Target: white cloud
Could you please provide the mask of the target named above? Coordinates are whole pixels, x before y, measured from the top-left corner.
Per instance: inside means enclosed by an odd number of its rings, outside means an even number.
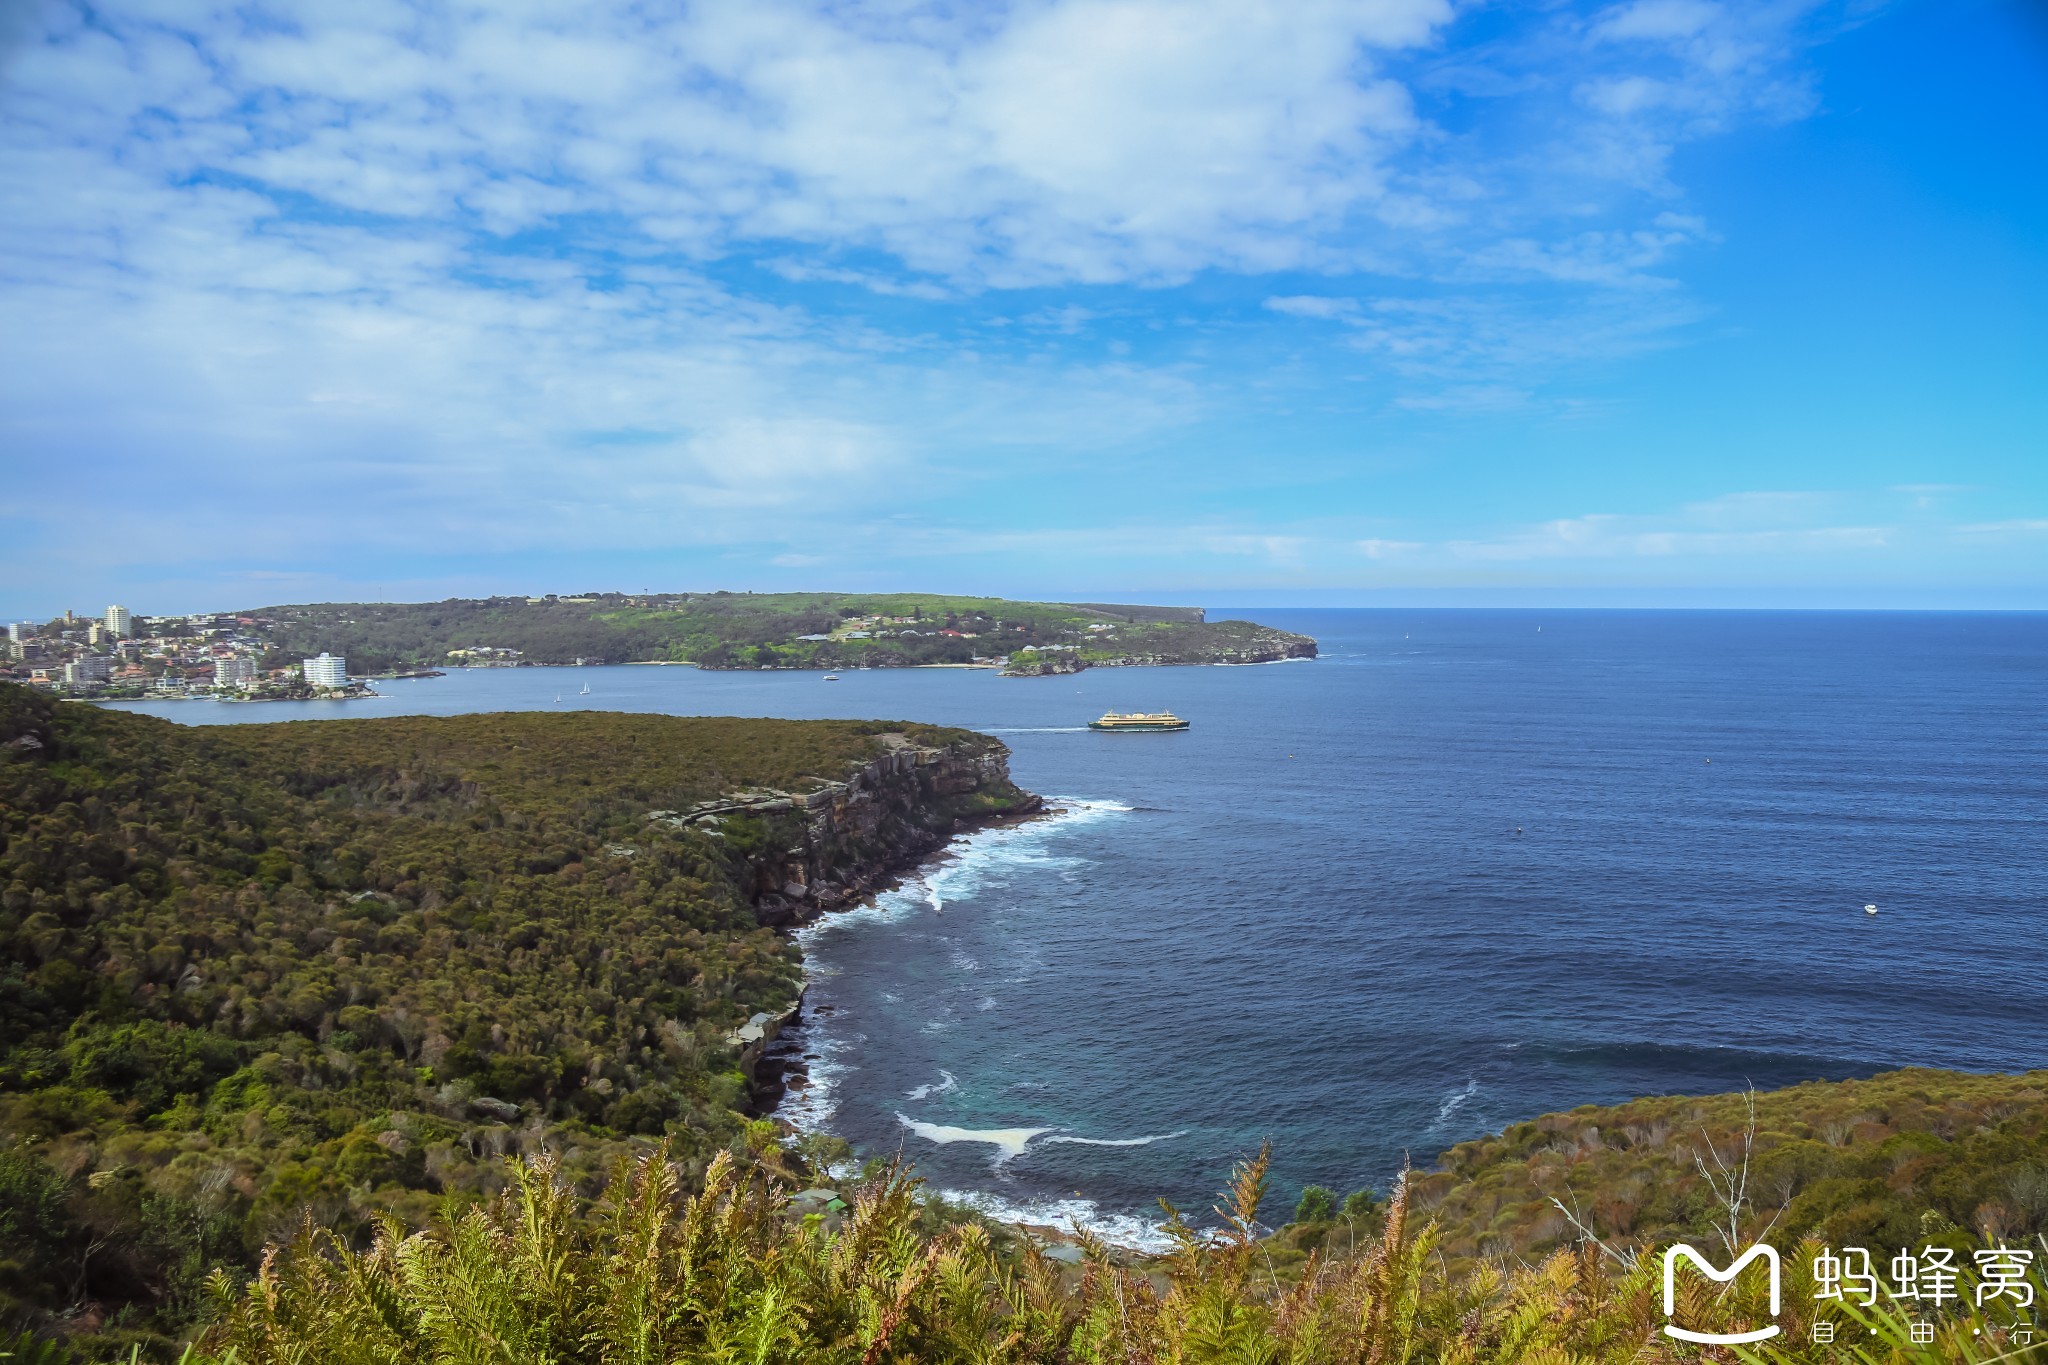
[[[1448,0],[1032,0],[983,6],[820,6],[774,0],[473,6],[76,0],[39,6],[0,78],[0,439],[27,471],[13,508],[45,506],[65,480],[131,489],[108,513],[104,545],[79,544],[54,516],[36,523],[43,547],[82,559],[189,558],[196,545],[288,557],[434,544],[453,551],[798,541],[845,516],[917,515],[920,502],[1043,462],[1064,472],[1212,417],[1261,374],[1189,346],[1148,364],[1125,359],[1145,311],[1177,330],[1175,282],[1222,273],[1259,276],[1269,329],[1292,317],[1341,325],[1351,361],[1392,372],[1408,412],[1502,409],[1531,401],[1545,371],[1663,344],[1701,313],[1669,277],[1712,234],[1659,179],[1670,149],[1706,129],[1798,108],[1798,7],[1624,6],[1589,18],[1543,8],[1468,55],[1444,52],[1463,12]],[[1212,553],[1282,563],[1307,552],[1296,536],[1214,527],[1189,533]],[[987,291],[1029,288],[1004,345],[961,317]],[[195,509],[174,527],[147,509],[174,500]],[[1435,110],[1468,99],[1453,133]]]
[[[1419,542],[1382,539],[1362,539],[1357,542],[1357,547],[1366,557],[1376,560],[1398,557],[1424,548],[1423,544]]]
[[[1453,540],[1445,546],[1453,556],[1467,560],[1508,561],[1567,559],[1714,557],[1767,554],[1785,556],[1884,550],[1897,534],[1890,526],[1815,523],[1838,500],[1828,495],[1793,492],[1741,492],[1690,504],[1667,516],[1593,514],[1556,519],[1487,539]]]
[[[1707,0],[1636,0],[1608,11],[1595,25],[1595,32],[1603,37],[1615,39],[1644,39],[1669,41],[1694,37],[1723,17],[1722,7]]]
[[[2048,518],[2021,518],[1994,522],[1966,524],[1955,528],[1961,533],[1968,536],[2000,536],[2048,534]]]
[[[1356,299],[1314,295],[1273,296],[1265,300],[1264,307],[1278,313],[1314,319],[1347,319],[1358,315],[1360,305]]]

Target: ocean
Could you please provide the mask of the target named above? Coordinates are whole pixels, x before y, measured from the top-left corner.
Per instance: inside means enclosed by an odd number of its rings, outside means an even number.
[[[1544,1112],[1645,1094],[1759,1088],[1915,1065],[1994,1071],[2048,1066],[2048,615],[1262,609],[1235,614],[1318,637],[1319,661],[1232,668],[1111,669],[1029,681],[964,670],[765,674],[643,667],[481,670],[379,685],[383,699],[348,703],[146,703],[132,707],[191,723],[582,707],[675,713],[911,719],[977,728],[1009,744],[1015,780],[1052,801],[1048,819],[974,833],[898,889],[801,932],[812,981],[799,1049],[809,1075],[782,1112],[848,1138],[862,1156],[902,1154],[933,1184],[1006,1216],[1085,1221],[1130,1243],[1153,1237],[1159,1197],[1204,1210],[1234,1161],[1272,1142],[1277,1200],[1289,1204],[1301,1184],[1384,1189],[1405,1160],[1427,1166],[1447,1146]],[[1094,734],[1084,723],[1105,710],[1172,709],[1194,722],[1184,734]]]

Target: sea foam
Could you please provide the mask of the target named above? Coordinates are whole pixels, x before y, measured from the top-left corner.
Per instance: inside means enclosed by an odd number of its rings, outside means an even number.
[[[998,1149],[997,1164],[1023,1155],[1032,1140],[1050,1131],[1046,1127],[975,1129],[928,1123],[912,1119],[899,1112],[895,1117],[915,1135],[940,1145],[962,1142],[990,1144]]]
[[[1085,858],[1051,852],[1048,843],[1079,828],[1131,814],[1135,808],[1113,800],[1053,797],[1041,817],[1016,824],[984,828],[954,842],[940,860],[893,889],[850,911],[828,914],[797,930],[794,936],[805,953],[813,980],[826,988],[837,971],[817,946],[835,933],[862,931],[943,909],[949,903],[971,901],[980,892],[1005,886],[1013,876],[1064,872],[1087,864]],[[791,1091],[776,1112],[802,1132],[827,1130],[838,1108],[840,1094],[858,1065],[853,1059],[863,1038],[842,1016],[810,1013],[803,1024],[808,1076],[803,1090]],[[903,1118],[912,1133],[937,1143],[983,1141],[998,1147],[998,1164],[1021,1152],[1050,1128],[975,1130],[928,1124]],[[956,1086],[953,1076],[941,1070],[942,1084],[908,1098],[921,1100]],[[940,1020],[926,1023],[927,1032],[946,1025]]]
[[[995,1146],[1002,1152],[997,1164],[1025,1155],[1035,1139],[1044,1144],[1071,1144],[1110,1148],[1140,1147],[1185,1136],[1185,1130],[1130,1138],[1093,1138],[1066,1133],[1055,1126],[975,1129],[923,1122],[897,1112],[897,1119],[916,1136],[941,1145],[959,1142],[982,1142]],[[920,1098],[927,1087],[920,1087],[910,1095],[912,1099]]]
[[[1114,1246],[1146,1252],[1165,1252],[1174,1245],[1160,1222],[1135,1214],[1105,1214],[1094,1201],[1079,1197],[1052,1199],[1007,1199],[989,1192],[946,1189],[938,1191],[943,1200],[964,1206],[1000,1222],[1051,1227],[1065,1229],[1078,1226]]]
[[[1452,1093],[1441,1104],[1435,1118],[1426,1131],[1433,1132],[1447,1124],[1451,1118],[1479,1089],[1479,1081],[1475,1078],[1469,1078],[1463,1089]]]
[[[924,1099],[934,1095],[946,1093],[956,1088],[957,1084],[956,1078],[948,1071],[940,1069],[940,1082],[922,1084],[907,1092],[907,1098],[914,1101]]]

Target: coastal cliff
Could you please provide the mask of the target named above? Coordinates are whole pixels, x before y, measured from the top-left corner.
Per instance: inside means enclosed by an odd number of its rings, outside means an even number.
[[[823,911],[845,907],[939,848],[964,824],[1037,812],[1043,801],[1009,781],[1006,746],[985,737],[953,730],[938,742],[923,741],[899,730],[873,735],[874,754],[836,781],[812,776],[794,789],[754,788],[728,793],[681,810],[649,811],[649,823],[717,838],[741,853],[736,879],[763,927],[787,927],[804,923]]]
[[[800,923],[826,910],[843,907],[940,848],[964,825],[995,818],[1033,813],[1042,808],[1041,798],[1017,788],[1009,779],[1006,748],[994,740],[958,739],[943,745],[922,744],[893,731],[876,738],[883,751],[845,780],[820,787],[791,808],[798,834],[780,857],[764,857],[755,864],[752,892],[757,915],[766,926]]]
[[[647,816],[653,824],[714,839],[739,852],[734,880],[762,926],[783,929],[799,926],[828,911],[844,909],[941,848],[964,826],[1038,812],[1042,799],[1015,786],[1009,778],[1006,746],[982,736],[950,730],[935,742],[892,730],[873,735],[874,753],[838,780],[812,779],[792,790],[758,788],[719,796],[682,811],[657,810]],[[737,1051],[737,1067],[755,1087],[754,1107],[771,1108],[779,1093],[779,1074],[762,1078],[756,1070],[770,1047],[802,1014],[802,982],[787,1005],[758,1011],[725,1038]]]

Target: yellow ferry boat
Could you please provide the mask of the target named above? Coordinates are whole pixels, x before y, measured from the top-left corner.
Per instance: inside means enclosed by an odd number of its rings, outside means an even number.
[[[1101,731],[1175,731],[1188,729],[1190,723],[1170,712],[1148,713],[1120,713],[1110,712],[1089,723],[1089,728]]]

